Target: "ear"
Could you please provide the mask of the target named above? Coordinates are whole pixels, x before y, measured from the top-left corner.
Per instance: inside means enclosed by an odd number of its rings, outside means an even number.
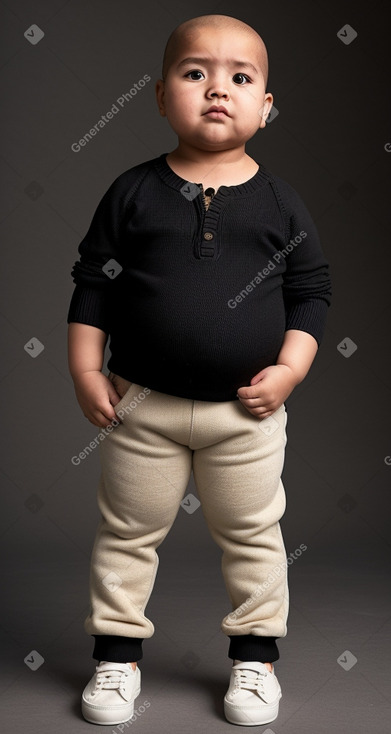
[[[259,112],[261,119],[259,128],[264,128],[266,125],[266,120],[268,116],[273,105],[273,95],[270,93],[265,94],[263,106],[260,108]]]
[[[164,80],[160,79],[156,81],[155,89],[157,102],[161,116],[166,116],[164,101]]]

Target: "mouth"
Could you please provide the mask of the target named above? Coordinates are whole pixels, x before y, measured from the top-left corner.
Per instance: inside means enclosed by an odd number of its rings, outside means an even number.
[[[224,107],[220,106],[211,106],[204,115],[210,117],[218,119],[221,118],[226,117],[230,117],[227,110]]]

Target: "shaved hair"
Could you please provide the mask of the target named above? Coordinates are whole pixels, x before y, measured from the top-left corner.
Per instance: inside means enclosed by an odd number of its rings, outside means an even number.
[[[176,27],[169,37],[164,52],[162,67],[162,79],[165,80],[169,70],[173,63],[177,60],[180,53],[188,43],[193,41],[200,37],[203,29],[208,28],[246,33],[248,37],[253,39],[258,46],[258,63],[264,77],[266,90],[268,75],[268,56],[266,47],[264,42],[260,36],[252,27],[240,20],[230,16],[217,14],[199,16],[188,20]]]

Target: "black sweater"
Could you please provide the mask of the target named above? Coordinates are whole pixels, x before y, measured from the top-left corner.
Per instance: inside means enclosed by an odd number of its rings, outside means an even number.
[[[95,326],[110,335],[108,369],[134,383],[180,397],[217,402],[237,399],[237,389],[250,383],[251,378],[263,368],[276,363],[286,329],[297,329],[310,333],[320,345],[331,295],[328,268],[314,223],[300,197],[289,184],[266,170],[262,164],[256,174],[246,182],[235,186],[220,186],[207,209],[201,184],[189,183],[177,175],[168,165],[165,154],[135,166],[118,176],[100,201],[86,235],[79,246],[80,260],[75,263],[72,273],[75,284],[67,320]]]

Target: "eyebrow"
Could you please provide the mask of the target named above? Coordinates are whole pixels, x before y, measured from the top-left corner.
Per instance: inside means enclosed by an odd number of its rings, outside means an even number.
[[[198,57],[187,57],[179,63],[177,68],[188,63],[192,63],[208,65],[211,62],[207,59]],[[238,66],[244,68],[248,68],[252,69],[255,74],[258,74],[258,70],[256,68],[252,63],[245,61],[230,60],[228,63],[231,67]]]

